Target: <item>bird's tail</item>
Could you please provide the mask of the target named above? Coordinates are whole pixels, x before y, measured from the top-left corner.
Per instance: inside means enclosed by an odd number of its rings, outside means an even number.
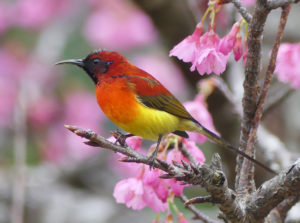
[[[274,174],[278,174],[276,172],[272,170],[268,167],[263,164],[252,157],[251,157],[245,153],[238,149],[233,146],[229,143],[206,128],[199,123],[194,123],[198,126],[197,127],[194,131],[204,135],[222,147],[235,152],[239,154],[252,162],[268,171],[269,172]]]

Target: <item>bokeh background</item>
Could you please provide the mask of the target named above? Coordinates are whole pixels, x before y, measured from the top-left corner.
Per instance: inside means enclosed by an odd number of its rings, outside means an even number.
[[[116,204],[112,196],[114,186],[123,176],[115,155],[110,152],[84,145],[81,139],[65,129],[63,124],[69,124],[91,129],[106,137],[110,137],[110,131],[117,128],[104,115],[97,105],[92,82],[82,70],[72,66],[56,67],[55,62],[63,59],[82,58],[95,49],[104,49],[117,51],[123,54],[133,63],[151,73],[182,101],[193,100],[197,92],[197,83],[202,77],[198,73],[189,71],[189,65],[168,56],[170,50],[180,41],[191,33],[205,10],[206,1],[198,0],[134,0],[0,0],[0,223],[12,222],[19,223],[24,209],[24,222],[37,223],[45,223],[144,222],[151,222],[155,215],[151,210],[133,211],[120,204]],[[284,100],[269,109],[264,119],[263,123],[269,137],[275,137],[276,141],[266,146],[284,146],[294,153],[299,152],[300,137],[300,121],[299,117],[300,106],[299,93],[274,79],[268,104],[284,95]],[[239,137],[239,117],[222,92],[216,88],[207,100],[209,110],[212,114],[216,128],[224,138],[237,146]],[[237,63],[231,60],[226,71],[222,76],[232,90],[237,106],[241,106],[243,74],[243,65],[241,61]],[[217,17],[217,32],[221,37],[228,32],[238,16],[231,4],[222,8]],[[220,150],[210,143],[205,143],[201,148],[209,161],[213,151],[220,151],[231,186],[234,181],[234,154]],[[266,63],[279,19],[279,11],[274,11],[268,20],[264,37],[264,63]],[[295,42],[299,41],[300,32],[297,11],[300,7],[294,6],[287,25],[284,41]],[[215,215],[217,210],[213,205],[202,205],[197,206],[205,213]],[[205,194],[200,188],[194,187],[186,191],[188,196]],[[258,184],[269,177],[262,171],[258,171]],[[251,0],[244,3],[250,4]]]

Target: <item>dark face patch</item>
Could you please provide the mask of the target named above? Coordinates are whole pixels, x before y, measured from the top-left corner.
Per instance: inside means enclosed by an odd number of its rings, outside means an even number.
[[[97,83],[97,75],[100,74],[106,73],[108,71],[109,67],[113,62],[112,61],[108,61],[102,60],[98,57],[96,55],[92,55],[90,56],[89,56],[83,61],[84,65],[83,69],[85,70],[95,83]]]

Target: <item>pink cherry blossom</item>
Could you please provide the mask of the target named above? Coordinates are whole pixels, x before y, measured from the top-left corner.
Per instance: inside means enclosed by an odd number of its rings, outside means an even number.
[[[195,59],[195,53],[197,49],[197,45],[201,44],[200,43],[200,38],[202,34],[204,28],[202,24],[200,22],[196,27],[192,35],[191,35],[187,37],[174,47],[170,52],[169,56],[175,56],[184,61],[185,62],[193,62]]]
[[[195,53],[195,58],[192,65],[191,70],[192,71],[193,71],[197,68],[198,72],[202,75],[206,74],[205,73],[209,74],[213,72],[216,74],[220,74],[224,72],[225,71],[228,58],[228,55],[223,54],[219,49],[220,38],[218,36],[215,32],[211,29],[203,35],[200,39],[200,45]]]
[[[168,192],[162,188],[163,184],[160,184],[164,181],[158,177],[159,172],[155,172],[153,176],[151,176],[151,172],[144,166],[142,166],[139,172],[135,178],[131,178],[122,180],[116,184],[113,195],[118,203],[124,203],[128,207],[130,207],[135,210],[140,210],[147,206],[153,209],[156,213],[166,210],[167,204],[166,200]]]
[[[242,56],[243,54],[243,50],[242,39],[240,35],[239,37],[237,37],[233,48],[234,58],[237,62]]]
[[[236,22],[233,26],[230,32],[225,36],[221,39],[219,46],[219,48],[222,53],[226,55],[230,53],[232,51],[236,41],[236,37],[238,32],[240,29],[240,22]]]
[[[299,64],[300,58],[300,43],[295,43],[293,44],[289,43],[285,43],[280,46],[278,53],[276,68],[275,67],[275,72],[278,76],[279,80],[285,83],[290,83],[291,87],[296,88],[300,88],[300,62]]]
[[[192,64],[190,70],[193,71],[198,70],[199,74],[204,75],[205,73],[209,74],[213,72],[216,74],[220,74],[225,70],[228,58],[228,56],[222,53],[219,48],[220,39],[216,33],[211,29],[202,36],[203,27],[200,22],[197,26],[193,34],[189,36],[182,41],[177,45],[170,51],[170,56],[175,56],[184,61],[185,62],[191,62]]]
[[[159,199],[163,201],[164,202],[166,202],[168,197],[169,191],[168,186],[164,180],[159,178],[159,177],[162,173],[162,171],[158,169],[150,170],[150,168],[146,168],[145,171],[144,175],[143,180],[146,185],[151,186],[154,190]]]
[[[207,106],[205,102],[204,96],[202,94],[198,94],[194,100],[192,101],[185,102],[184,105],[185,107],[194,118],[205,127],[210,130],[214,132],[216,132],[216,131],[214,127],[212,118],[208,110],[207,111]],[[200,144],[204,143],[207,139],[204,135],[198,133],[190,132],[189,131],[189,135],[191,140],[196,142],[196,143]]]
[[[157,213],[164,211],[167,209],[167,202],[163,202],[157,195],[153,187],[146,185],[143,187],[145,188],[144,199],[148,206]]]
[[[140,210],[147,206],[147,205],[143,198],[145,192],[144,189],[142,180],[135,178],[129,178],[118,182],[115,186],[115,188],[113,194],[114,198],[116,199],[117,203],[122,203],[126,204],[126,206],[133,209],[134,210]]]

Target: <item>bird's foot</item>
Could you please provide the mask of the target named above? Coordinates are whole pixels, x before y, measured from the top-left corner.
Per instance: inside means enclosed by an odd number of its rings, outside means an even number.
[[[157,155],[157,151],[156,148],[148,158],[150,170],[154,169],[154,163]]]
[[[124,147],[127,147],[128,145],[126,143],[126,139],[132,136],[135,136],[132,134],[123,134],[118,130],[114,131],[111,132],[114,138],[116,139],[115,144],[118,143],[120,143],[118,144]]]

